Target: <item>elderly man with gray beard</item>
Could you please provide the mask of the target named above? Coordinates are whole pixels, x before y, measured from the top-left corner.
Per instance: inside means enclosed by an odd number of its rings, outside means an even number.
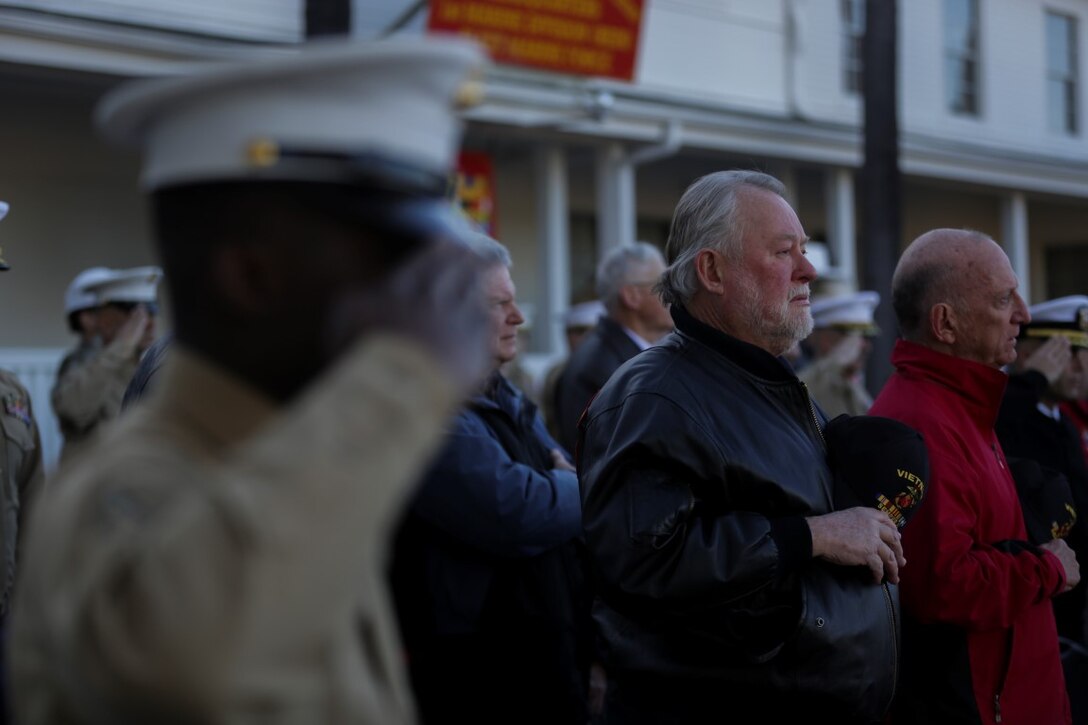
[[[822,416],[781,354],[812,330],[808,286],[817,273],[805,256],[807,237],[778,180],[758,172],[726,171],[700,178],[686,191],[675,211],[666,252],[669,265],[657,286],[676,321],[676,331],[617,370],[590,406],[581,432],[583,521],[598,588],[594,616],[609,654],[608,724],[721,722],[739,716],[781,723],[800,717],[838,723],[879,721],[893,695],[897,656],[897,583],[903,560],[898,531],[887,516],[873,508],[832,511],[832,475],[826,463]]]

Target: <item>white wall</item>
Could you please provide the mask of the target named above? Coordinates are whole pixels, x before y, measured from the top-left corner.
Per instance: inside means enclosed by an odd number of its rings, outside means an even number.
[[[1080,72],[1080,119],[1085,120],[1085,52],[1088,29],[1088,4],[1066,0],[989,0],[979,3],[981,30],[980,107],[978,116],[956,115],[944,108],[943,63],[944,32],[940,0],[900,2],[901,119],[904,131],[916,131],[966,143],[989,145],[1001,151],[1050,154],[1060,158],[1088,160],[1088,144],[1083,131],[1075,137],[1049,132],[1046,96],[1046,34],[1043,29],[1047,10],[1062,11],[1077,17]]]
[[[648,89],[687,93],[698,99],[730,103],[743,108],[781,113],[785,111],[785,42],[783,0],[651,0],[645,4],[637,78],[638,85]]]
[[[146,216],[145,202],[137,188],[138,163],[135,154],[104,145],[92,131],[90,120],[94,94],[15,92],[6,90],[0,124],[0,197],[12,206],[8,215],[0,224],[0,244],[12,271],[0,274],[0,310],[4,311],[0,346],[66,348],[74,342],[64,322],[63,293],[71,279],[83,268],[97,265],[123,267],[155,263]]]
[[[292,42],[301,39],[304,33],[303,20],[304,0],[161,0],[5,0],[4,5],[27,8],[46,13],[139,25],[254,41],[273,42]]]

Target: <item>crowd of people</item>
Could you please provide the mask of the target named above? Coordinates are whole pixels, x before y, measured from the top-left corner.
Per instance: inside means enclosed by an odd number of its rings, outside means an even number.
[[[461,221],[445,194],[459,143],[458,111],[478,93],[481,50],[461,40],[326,43],[289,56],[127,87],[106,98],[97,117],[107,137],[141,147],[162,268],[87,269],[64,296],[69,326],[80,340],[62,364],[51,399],[66,440],[60,472],[46,482],[28,392],[2,370],[3,427],[5,704],[14,723],[522,723],[555,725],[761,722],[1057,724],[1086,721],[1076,657],[1085,657],[1086,598],[1078,564],[1088,553],[1088,405],[1088,296],[1026,305],[1005,252],[987,234],[961,229],[932,229],[905,247],[888,290],[818,290],[806,232],[778,180],[759,171],[721,170],[693,181],[677,203],[664,252],[649,243],[618,244],[599,261],[596,300],[570,309],[569,355],[549,370],[538,402],[502,373],[517,358],[520,311],[507,248]],[[891,379],[872,397],[864,373],[882,301],[890,299],[898,325]],[[170,282],[172,334],[155,342],[159,280]]]

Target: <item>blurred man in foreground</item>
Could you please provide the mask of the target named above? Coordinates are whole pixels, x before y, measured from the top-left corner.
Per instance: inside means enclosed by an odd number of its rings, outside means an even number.
[[[105,100],[98,117],[108,136],[145,147],[144,185],[151,192],[163,266],[170,277],[176,339],[152,394],[112,429],[82,467],[70,469],[33,523],[24,580],[15,608],[11,652],[18,721],[27,725],[64,722],[403,723],[414,719],[383,573],[390,528],[456,404],[486,370],[486,327],[476,256],[460,241],[443,193],[460,133],[452,111],[469,74],[483,62],[478,48],[463,42],[433,40],[378,44],[329,44],[189,77],[130,87]]]

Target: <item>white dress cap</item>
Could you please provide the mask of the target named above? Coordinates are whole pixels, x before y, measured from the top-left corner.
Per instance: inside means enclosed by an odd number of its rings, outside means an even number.
[[[97,305],[113,302],[154,303],[157,297],[157,288],[162,276],[162,270],[154,265],[136,268],[107,270],[107,276],[86,287],[87,292],[95,298]]]
[[[563,318],[564,325],[568,328],[585,327],[591,327],[597,324],[597,322],[606,312],[605,308],[602,302],[598,300],[593,300],[574,305],[567,311]]]
[[[113,279],[118,270],[102,267],[93,267],[81,271],[70,283],[65,293],[64,302],[66,314],[95,307],[99,304],[97,295],[90,291],[94,286]]]
[[[145,149],[142,185],[148,190],[194,182],[229,180],[349,181],[351,173],[373,171],[372,159],[401,164],[422,174],[444,178],[452,167],[459,145],[461,125],[455,111],[461,106],[479,100],[481,86],[471,78],[482,71],[485,58],[480,47],[465,39],[427,37],[366,42],[343,40],[308,43],[289,55],[270,57],[266,52],[246,62],[211,66],[189,76],[132,83],[107,96],[96,110],[96,120],[104,134],[113,141]]]
[[[813,300],[810,309],[814,322],[814,327],[818,329],[831,327],[856,330],[866,334],[877,334],[878,330],[874,317],[874,311],[880,301],[880,295],[874,291],[861,291],[853,293],[832,296]]]
[[[1088,349],[1088,295],[1072,295],[1051,300],[1029,307],[1032,322],[1021,326],[1021,337],[1046,338],[1057,336],[1067,337],[1074,346]]]
[[[1078,321],[1078,313],[1083,308],[1088,308],[1088,296],[1082,295],[1072,295],[1043,302],[1029,307],[1032,324],[1048,322],[1074,323]]]

